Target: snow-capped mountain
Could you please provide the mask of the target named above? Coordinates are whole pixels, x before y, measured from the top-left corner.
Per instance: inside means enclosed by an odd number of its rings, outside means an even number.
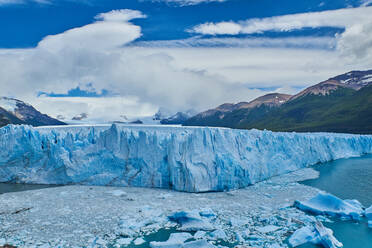
[[[348,88],[356,90],[359,90],[364,87],[372,84],[372,70],[365,71],[353,71],[334,77],[322,82],[308,88],[293,96],[290,100],[293,100],[306,95],[328,95],[337,89],[342,88]]]
[[[160,123],[166,125],[175,125],[184,124],[188,119],[197,114],[197,113],[195,110],[191,109],[184,112],[178,112],[175,114],[170,116],[170,117],[160,120]]]
[[[45,114],[43,114],[38,111],[31,105],[19,100],[12,98],[4,97],[0,97],[0,127],[9,124],[26,124],[35,126],[56,125],[64,125],[66,124]]]

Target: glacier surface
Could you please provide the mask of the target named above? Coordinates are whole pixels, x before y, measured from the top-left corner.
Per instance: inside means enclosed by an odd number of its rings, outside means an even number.
[[[300,169],[320,162],[372,153],[372,136],[343,134],[319,133],[278,133],[269,131],[247,130],[235,130],[224,128],[156,126],[135,126],[115,124],[111,126],[74,126],[34,128],[29,126],[18,126],[10,125],[0,129],[0,182],[34,183],[43,184],[73,184],[150,187],[175,189],[179,191],[196,192],[219,191],[241,188],[272,177]]]

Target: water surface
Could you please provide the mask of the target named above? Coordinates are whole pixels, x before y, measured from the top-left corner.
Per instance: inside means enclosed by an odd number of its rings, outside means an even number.
[[[368,155],[358,158],[342,159],[314,166],[314,168],[320,172],[320,178],[309,180],[303,182],[304,184],[315,187],[333,194],[342,199],[357,199],[366,207],[372,206],[372,155]],[[346,221],[340,221],[338,220],[332,223],[324,223],[324,225],[333,230],[336,238],[344,244],[344,248],[372,248],[372,229],[367,226],[366,219],[360,222]],[[313,245],[304,245],[300,248],[309,248],[318,247]]]

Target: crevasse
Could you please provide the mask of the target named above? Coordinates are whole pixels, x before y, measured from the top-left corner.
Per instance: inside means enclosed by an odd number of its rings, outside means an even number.
[[[115,124],[111,126],[76,126],[35,128],[28,126],[19,126],[9,125],[0,129],[0,182],[34,183],[43,184],[74,184],[151,187],[166,188],[180,191],[195,192],[220,191],[241,188],[274,176],[297,170],[320,162],[372,153],[372,136],[360,135],[324,133],[278,133],[269,131],[247,130],[237,130],[222,128],[154,126],[132,126]]]

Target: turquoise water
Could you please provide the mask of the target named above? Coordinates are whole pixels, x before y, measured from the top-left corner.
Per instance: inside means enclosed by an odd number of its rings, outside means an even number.
[[[320,177],[316,179],[304,181],[304,184],[315,187],[333,194],[343,199],[357,199],[366,207],[372,206],[372,154],[358,158],[342,159],[314,166],[314,168],[320,172]],[[345,221],[336,221],[333,223],[323,223],[328,227],[332,229],[336,238],[344,244],[344,248],[372,248],[372,229],[368,227],[366,221],[359,222]],[[300,248],[312,248],[318,246],[310,245],[302,246]]]
[[[132,244],[128,246],[123,246],[121,247],[132,248],[146,248],[150,247],[150,242],[155,241],[159,242],[163,242],[168,240],[171,233],[175,233],[180,232],[175,228],[171,228],[167,229],[161,229],[154,233],[144,236],[143,238],[146,242],[140,245],[136,245]],[[232,244],[224,241],[222,240],[218,240],[216,244],[219,245],[226,247],[231,248],[235,247],[236,244]],[[110,248],[114,248],[116,246],[112,245],[108,247]],[[188,232],[192,235],[196,234],[194,233],[196,232]],[[190,239],[191,242],[195,239]]]

